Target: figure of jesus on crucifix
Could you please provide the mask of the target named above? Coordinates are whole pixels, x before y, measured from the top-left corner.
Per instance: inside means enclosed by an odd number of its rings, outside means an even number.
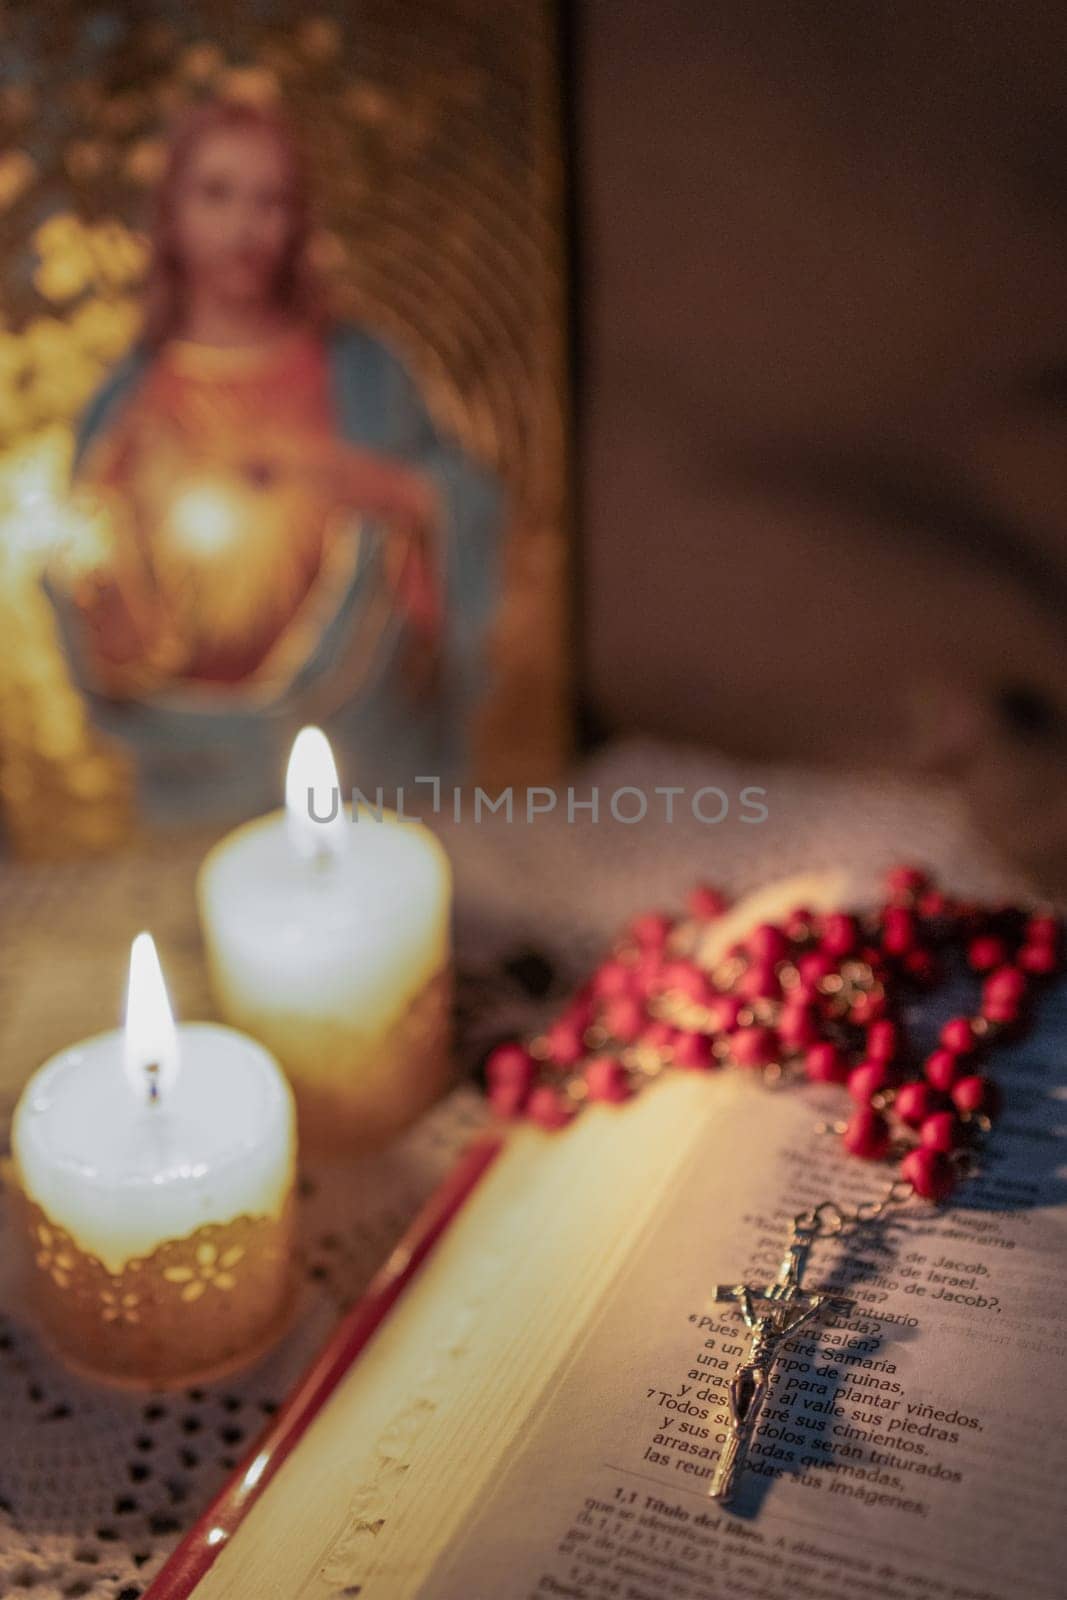
[[[847,1309],[847,1303],[829,1295],[805,1292],[800,1282],[816,1231],[797,1220],[776,1279],[762,1290],[745,1285],[717,1285],[710,1303],[737,1302],[749,1332],[748,1346],[729,1384],[730,1431],[710,1481],[708,1496],[725,1504],[732,1499],[770,1382],[772,1368],[781,1348],[793,1340],[799,1329],[828,1304],[839,1311]]]

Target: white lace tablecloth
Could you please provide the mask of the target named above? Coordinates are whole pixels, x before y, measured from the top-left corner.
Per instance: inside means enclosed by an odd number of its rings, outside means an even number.
[[[735,765],[693,752],[632,741],[609,749],[571,778],[577,800],[599,791],[600,821],[581,809],[568,821],[565,783],[555,810],[526,823],[523,798],[517,794],[513,822],[443,806],[438,827],[455,863],[457,887],[458,1036],[463,1077],[454,1091],[386,1152],[329,1170],[306,1170],[303,1177],[303,1274],[300,1315],[282,1345],[256,1367],[219,1385],[160,1397],[119,1395],[72,1377],[42,1348],[22,1312],[0,1215],[0,1596],[136,1598],[245,1451],[347,1306],[364,1288],[397,1237],[487,1114],[472,1073],[488,1044],[545,1016],[627,915],[647,906],[671,907],[698,878],[738,891],[793,871],[837,865],[851,872],[858,900],[871,894],[883,869],[898,858],[929,863],[958,892],[1007,895],[1021,888],[970,834],[950,796],[916,792],[893,782]],[[58,865],[0,864],[0,1126],[4,1131],[25,1078],[52,1050],[114,1024],[131,936],[147,925],[157,937],[179,1015],[187,1019],[212,1014],[196,926],[192,881],[204,842],[170,838],[105,861]],[[735,814],[716,826],[695,819],[688,798],[708,783],[735,797],[746,783],[766,788],[767,821],[745,824]],[[634,825],[612,819],[609,797],[624,784],[649,797],[648,816]],[[655,790],[681,787],[670,824]]]

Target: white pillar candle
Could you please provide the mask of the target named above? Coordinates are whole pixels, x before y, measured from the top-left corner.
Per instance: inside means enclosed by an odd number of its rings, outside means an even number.
[[[146,933],[133,943],[126,1027],[81,1042],[48,1060],[27,1083],[15,1111],[11,1137],[15,1176],[25,1205],[33,1258],[34,1296],[47,1331],[70,1358],[107,1376],[146,1382],[188,1381],[189,1375],[230,1365],[266,1338],[281,1318],[288,1291],[295,1153],[295,1120],[292,1093],[276,1061],[258,1043],[227,1027],[203,1023],[174,1026],[154,944]]]
[[[217,1001],[223,1017],[261,1039],[282,1062],[296,1093],[302,1142],[311,1148],[356,1150],[381,1144],[445,1091],[453,1074],[449,1047],[451,871],[444,849],[426,826],[381,807],[343,805],[330,747],[318,729],[304,729],[294,745],[286,785],[286,808],[235,829],[208,854],[198,877],[198,897],[202,931]]]

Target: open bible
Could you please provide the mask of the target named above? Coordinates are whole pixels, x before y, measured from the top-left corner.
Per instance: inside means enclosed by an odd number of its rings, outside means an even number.
[[[727,1391],[746,1335],[737,1304],[714,1300],[716,1284],[767,1284],[777,1271],[790,1217],[827,1198],[852,1205],[885,1189],[884,1170],[847,1157],[817,1124],[840,1110],[840,1091],[817,1087],[769,1089],[741,1071],[666,1073],[624,1105],[591,1105],[562,1132],[504,1123],[477,1138],[274,1426],[150,1589],[155,1600],[408,1600],[600,1600],[717,1600],[718,1596],[818,1600],[1002,1600],[1061,1596],[1067,1584],[1067,1386],[1063,1384],[1067,1214],[1055,1113],[1064,1082],[1067,1000],[1061,987],[1045,993],[1033,1032],[999,1060],[1008,1103],[978,1175],[947,1210],[911,1201],[875,1227],[814,1246],[809,1282],[843,1301],[806,1323],[777,1359],[735,1498],[726,1509],[707,1494],[726,1439]],[[840,903],[840,885],[797,883],[736,907],[718,935],[725,943],[786,903]]]

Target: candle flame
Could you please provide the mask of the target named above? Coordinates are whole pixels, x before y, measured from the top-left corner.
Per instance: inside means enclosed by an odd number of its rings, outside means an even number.
[[[293,744],[286,775],[286,812],[289,837],[294,849],[302,859],[323,861],[335,858],[345,851],[347,817],[341,800],[338,774],[329,742],[320,728],[306,725],[298,734]]]
[[[173,1084],[179,1072],[177,1032],[155,944],[149,932],[140,932],[134,940],[131,951],[124,1037],[124,1067],[130,1083],[136,1093],[157,1101]]]

